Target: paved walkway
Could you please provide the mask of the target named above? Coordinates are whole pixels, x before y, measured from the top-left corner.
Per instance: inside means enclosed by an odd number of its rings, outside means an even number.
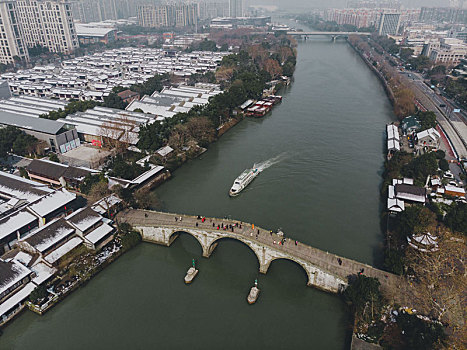
[[[378,278],[383,292],[389,300],[404,305],[405,297],[409,287],[404,278],[359,262],[327,252],[318,249],[294,240],[285,233],[285,244],[279,244],[281,237],[275,233],[252,224],[236,220],[212,218],[206,218],[204,223],[195,216],[184,215],[142,210],[126,210],[118,214],[117,220],[138,226],[177,228],[181,230],[197,228],[207,231],[218,231],[217,227],[225,233],[229,233],[232,239],[245,238],[271,248],[281,250],[288,254],[307,261],[319,268],[345,280],[349,275],[357,274],[363,269],[366,276]],[[221,228],[230,225],[234,226],[233,230]]]

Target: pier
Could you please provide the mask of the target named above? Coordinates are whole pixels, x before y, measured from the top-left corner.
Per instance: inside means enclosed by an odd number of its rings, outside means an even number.
[[[259,271],[265,275],[272,261],[279,259],[291,260],[301,266],[305,271],[308,277],[307,285],[315,287],[328,292],[337,293],[343,290],[348,284],[348,277],[359,273],[363,270],[364,275],[377,278],[380,282],[382,292],[389,300],[403,304],[408,285],[404,278],[375,268],[369,265],[330,253],[296,241],[286,235],[286,240],[285,244],[279,244],[282,237],[265,229],[237,220],[213,218],[207,218],[203,221],[194,216],[143,210],[128,209],[119,213],[117,219],[121,222],[126,222],[130,224],[141,233],[143,241],[150,242],[166,246],[170,246],[181,232],[189,233],[201,244],[203,257],[208,258],[222,239],[234,239],[242,242],[254,252],[259,262]],[[230,227],[232,225],[233,229],[223,229],[222,226]]]

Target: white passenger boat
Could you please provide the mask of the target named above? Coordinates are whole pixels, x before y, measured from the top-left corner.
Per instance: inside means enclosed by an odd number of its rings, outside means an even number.
[[[250,305],[255,303],[258,297],[259,297],[260,289],[256,286],[258,285],[257,280],[255,280],[255,284],[250,290],[250,292],[247,298],[247,300]]]
[[[198,270],[193,267],[190,267],[188,270],[184,280],[186,284],[190,284],[196,276],[198,274]]]
[[[241,173],[242,174],[236,178],[229,192],[230,197],[231,196],[236,196],[253,181],[256,176],[260,173],[259,169],[254,167],[255,168],[247,169]]]

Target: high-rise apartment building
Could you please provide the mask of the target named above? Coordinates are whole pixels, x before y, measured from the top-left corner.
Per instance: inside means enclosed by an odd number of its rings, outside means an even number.
[[[401,19],[401,14],[399,13],[386,13],[382,12],[380,17],[378,29],[378,34],[381,35],[398,35]]]
[[[137,0],[76,0],[71,3],[74,19],[82,23],[99,22],[107,20],[126,19],[129,17],[136,16],[137,5],[143,1]]]
[[[139,25],[146,27],[181,27],[197,25],[198,19],[198,8],[196,4],[188,3],[187,4],[179,3],[178,4],[156,5],[139,5],[137,9],[137,14]]]
[[[28,51],[24,39],[23,30],[17,15],[16,5],[16,1],[2,0],[0,2],[0,63],[8,64],[14,62],[16,57],[23,60],[28,60],[29,58]]]
[[[229,0],[229,16],[233,18],[242,17],[243,17],[244,6],[243,5],[243,0]]]
[[[229,4],[226,2],[197,2],[198,10],[198,16],[200,20],[212,19],[219,17],[229,17]]]
[[[425,23],[435,23],[458,24],[467,24],[467,9],[456,8],[440,7],[422,7],[419,20]]]
[[[6,41],[2,40],[2,44],[1,48],[2,54],[0,61],[4,63],[10,63],[14,61],[13,57],[17,56],[22,59],[28,60],[29,56],[27,51],[27,47],[31,48],[38,45],[48,48],[52,52],[70,53],[79,46],[70,6],[68,0],[18,0],[14,1],[2,0],[0,3],[0,15],[2,22],[2,38],[4,32]]]
[[[32,47],[36,45],[40,45],[47,48],[52,52],[70,53],[79,46],[72,15],[70,3],[66,0],[17,0],[17,8],[18,18],[23,28],[24,38],[27,46]]]

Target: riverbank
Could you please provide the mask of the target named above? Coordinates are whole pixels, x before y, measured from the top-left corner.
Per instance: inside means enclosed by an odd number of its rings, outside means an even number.
[[[457,274],[456,278],[449,277],[445,272],[455,265],[461,265],[466,253],[463,245],[464,239],[451,227],[450,231],[447,226],[453,207],[457,207],[453,197],[440,195],[439,187],[443,187],[450,179],[443,179],[444,171],[440,171],[442,159],[444,161],[445,152],[435,152],[439,147],[414,154],[396,151],[385,163],[385,170],[383,176],[382,200],[395,197],[388,196],[387,186],[398,189],[396,184],[409,183],[407,191],[413,188],[429,194],[421,204],[409,199],[402,202],[402,207],[393,211],[383,207],[381,218],[386,238],[385,268],[402,276],[410,286],[412,293],[408,294],[405,306],[386,301],[379,314],[366,320],[361,315],[359,324],[355,323],[354,332],[359,339],[391,347],[430,348],[434,346],[458,346],[463,343],[461,333],[465,328],[465,312],[453,305],[461,302],[461,296],[467,291],[460,286],[465,276]],[[406,109],[406,111],[415,110],[415,101],[413,97],[403,109],[398,106],[392,89],[384,74],[376,66],[385,65],[380,61],[372,61],[366,52],[356,47],[354,43],[350,42],[352,47],[379,78],[395,108],[395,115],[400,118],[396,112]],[[450,208],[443,203],[454,203]],[[438,186],[432,187],[435,181],[439,182]],[[394,78],[385,67],[385,72]],[[429,241],[422,237],[430,237]],[[413,186],[414,181],[419,187]]]

